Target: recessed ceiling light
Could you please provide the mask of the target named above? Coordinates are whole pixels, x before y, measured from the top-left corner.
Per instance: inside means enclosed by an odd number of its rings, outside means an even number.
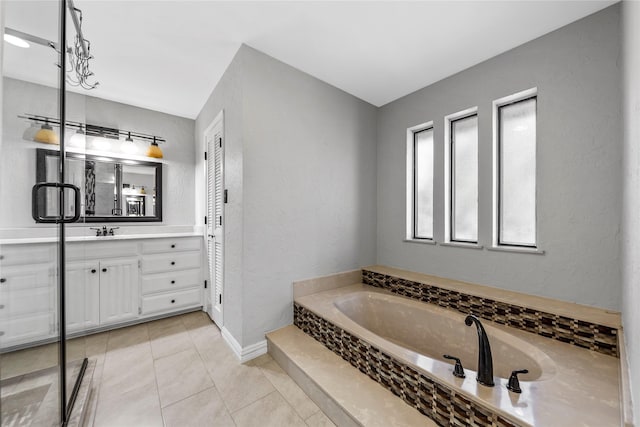
[[[4,34],[4,41],[5,41],[15,46],[22,48],[28,48],[30,47],[29,43],[22,39],[18,37],[8,34]]]

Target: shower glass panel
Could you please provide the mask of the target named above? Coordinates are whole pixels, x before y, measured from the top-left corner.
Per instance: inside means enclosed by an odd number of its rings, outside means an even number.
[[[27,40],[26,34],[55,42],[59,41],[59,19],[60,11],[58,2],[38,2],[35,15],[32,2],[3,1],[4,33],[16,37],[14,45],[6,41],[2,45],[2,140],[0,147],[0,283],[0,386],[2,390],[0,404],[0,425],[5,426],[34,425],[59,425],[62,418],[62,384],[60,331],[58,327],[59,311],[58,303],[60,279],[60,229],[53,224],[37,228],[31,214],[32,187],[35,183],[35,148],[46,144],[35,142],[36,138],[54,146],[60,130],[46,124],[21,118],[27,113],[38,114],[56,119],[60,117],[58,53],[55,49]],[[60,207],[54,186],[41,189],[51,194],[55,210]],[[59,177],[54,177],[53,183],[59,183]],[[31,237],[33,243],[24,243]]]
[[[76,138],[71,142],[74,131],[64,125],[70,121],[85,123],[85,97],[67,91],[60,65],[66,61],[61,56],[61,30],[66,28],[67,43],[75,37],[66,1],[2,1],[3,31],[15,44],[4,42],[2,48],[2,136],[0,143],[0,319],[0,426],[36,425],[41,426],[60,426],[68,420],[79,378],[86,360],[86,339],[74,336],[74,322],[83,322],[95,308],[86,304],[87,275],[77,266],[86,258],[83,243],[72,242],[80,229],[76,219],[83,206],[84,170],[74,167],[66,157],[66,150],[71,144],[76,152],[84,152],[84,142]],[[39,147],[58,151],[62,160],[43,181],[36,181],[36,151]],[[45,195],[48,205],[41,211],[33,201]],[[70,258],[77,264],[66,263]]]

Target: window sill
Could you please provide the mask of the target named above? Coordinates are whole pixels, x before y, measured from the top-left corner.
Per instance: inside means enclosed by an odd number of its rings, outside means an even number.
[[[491,246],[486,248],[488,249],[486,250],[493,251],[520,253],[529,254],[544,255],[546,251],[536,248],[515,247],[505,246]]]
[[[483,249],[483,246],[474,243],[456,242],[443,242],[438,244],[442,246],[460,247],[472,249]]]
[[[434,240],[420,239],[403,239],[404,242],[421,244],[436,245],[436,243]]]

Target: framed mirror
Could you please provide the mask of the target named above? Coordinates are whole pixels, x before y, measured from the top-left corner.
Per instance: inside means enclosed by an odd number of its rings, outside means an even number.
[[[88,222],[162,222],[162,163],[155,162],[106,157],[79,153],[67,153],[66,181],[80,188],[81,221]],[[60,153],[54,150],[36,149],[36,183],[54,181],[59,169]],[[42,192],[33,203],[38,203],[38,211],[54,217],[58,211],[58,191]],[[67,196],[63,213],[75,211],[74,199]]]

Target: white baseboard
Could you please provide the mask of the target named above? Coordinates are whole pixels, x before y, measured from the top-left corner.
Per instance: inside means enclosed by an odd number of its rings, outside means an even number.
[[[222,336],[226,343],[227,343],[241,363],[244,363],[267,353],[267,341],[263,340],[243,348],[228,330],[224,326],[221,330]]]

